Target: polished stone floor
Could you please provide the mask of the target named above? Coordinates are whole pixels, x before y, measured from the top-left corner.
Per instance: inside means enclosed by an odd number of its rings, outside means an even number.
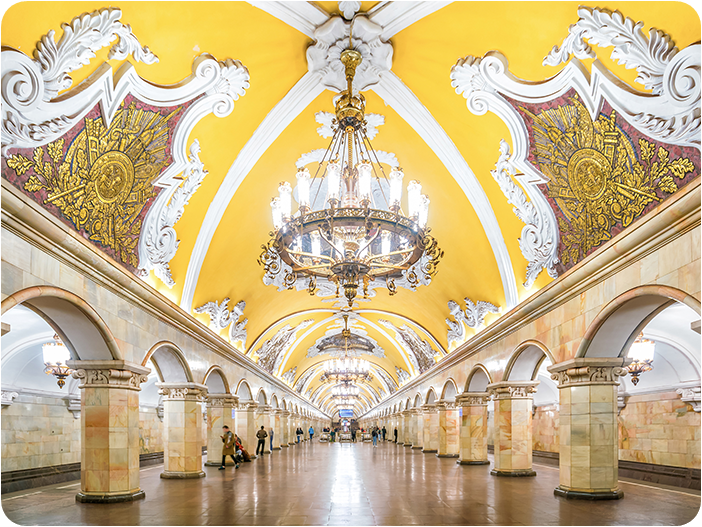
[[[592,502],[567,500],[553,496],[553,489],[558,483],[558,469],[535,464],[538,475],[533,478],[497,478],[489,475],[490,466],[458,466],[454,459],[443,459],[389,443],[374,448],[369,444],[330,444],[314,442],[294,446],[242,465],[238,470],[218,471],[216,467],[204,467],[208,477],[197,480],[161,480],[162,464],[142,469],[141,480],[147,499],[131,503],[108,505],[75,503],[74,498],[80,484],[62,484],[2,495],[2,508],[9,519],[20,525],[494,525],[682,525],[692,520],[701,508],[699,491],[653,487],[638,482],[622,481],[625,498],[619,501]]]

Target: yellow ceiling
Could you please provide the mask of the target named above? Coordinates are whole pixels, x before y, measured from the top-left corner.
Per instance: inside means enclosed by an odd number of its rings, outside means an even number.
[[[176,284],[171,290],[152,276],[148,282],[178,304],[194,244],[209,205],[236,156],[271,109],[307,71],[305,51],[311,39],[260,9],[243,2],[120,2],[123,23],[130,24],[135,35],[159,57],[159,64],[134,63],[137,73],[152,83],[173,84],[190,75],[192,60],[205,51],[220,60],[230,57],[240,61],[250,70],[250,87],[227,118],[205,117],[195,126],[188,143],[197,137],[202,149],[200,157],[209,173],[176,227],[181,246],[170,265]],[[492,114],[475,117],[450,85],[449,71],[459,58],[499,50],[508,58],[511,73],[534,82],[554,75],[561,67],[542,66],[543,56],[566,36],[568,26],[576,21],[579,2],[455,2],[420,20],[393,37],[393,70],[432,114],[458,148],[485,191],[505,239],[522,299],[552,280],[543,272],[530,292],[523,289],[526,264],[517,244],[522,225],[489,173],[497,161],[499,141],[510,136],[504,123]],[[397,345],[368,324],[384,317],[399,326],[404,322],[394,313],[415,321],[424,340],[431,335],[446,349],[447,300],[485,300],[504,307],[505,296],[493,253],[475,212],[450,173],[418,134],[372,91],[366,91],[368,112],[384,114],[386,120],[373,142],[374,148],[394,152],[409,179],[419,179],[431,200],[429,223],[445,255],[433,283],[414,292],[400,289],[394,298],[381,288],[371,302],[361,302],[359,308],[377,310],[386,314],[362,313],[365,328],[386,352],[385,359],[368,358],[395,375],[394,366],[407,367]],[[295,162],[301,154],[328,144],[316,134],[315,112],[331,110],[332,93],[326,90],[288,126],[253,167],[232,199],[210,245],[195,292],[193,306],[228,297],[246,301],[249,346],[272,337],[282,325],[312,318],[318,322],[328,317],[332,305],[301,291],[279,291],[262,283],[263,272],[256,260],[272,226],[269,203],[281,180],[294,181]],[[23,2],[9,8],[2,21],[2,44],[31,54],[39,38],[52,28],[61,34],[60,25],[79,14],[107,6],[98,2]],[[693,8],[677,2],[620,2],[606,7],[619,9],[626,16],[645,22],[644,31],[653,25],[672,35],[679,49],[700,40],[700,20]],[[297,376],[327,356],[306,358],[307,349],[328,330],[327,322],[297,343],[284,369],[298,366]],[[594,49],[609,69],[639,91],[635,70],[628,70],[609,59],[611,49]],[[76,86],[107,59],[107,48],[101,49],[89,65],[71,74]],[[339,13],[337,2],[314,2],[328,13]],[[371,9],[378,2],[362,2],[362,12]],[[115,72],[122,62],[110,60]],[[207,315],[194,315],[207,324]],[[279,322],[292,313],[301,315]],[[498,315],[488,315],[488,323]]]

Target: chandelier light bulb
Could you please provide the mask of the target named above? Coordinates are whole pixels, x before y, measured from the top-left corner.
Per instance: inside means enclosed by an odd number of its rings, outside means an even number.
[[[421,185],[418,181],[414,180],[409,183],[407,188],[408,198],[408,205],[409,215],[411,218],[416,220],[418,218],[421,205]]]
[[[647,362],[652,362],[654,358],[655,346],[655,342],[644,338],[642,334],[640,334],[631,346],[629,351],[628,356],[636,361]]]
[[[272,199],[270,204],[272,211],[273,223],[276,230],[281,228],[283,225],[283,217],[281,208],[280,203],[280,198],[276,197]]]
[[[404,175],[401,169],[397,169],[392,171],[389,176],[390,184],[390,203],[391,211],[394,207],[399,211],[402,194],[402,183]]]
[[[382,254],[386,255],[390,253],[391,251],[392,233],[388,231],[383,231],[381,234],[381,248]]]
[[[280,208],[282,216],[285,221],[289,220],[291,216],[292,204],[292,188],[288,182],[282,182],[279,186],[279,198]]]
[[[321,256],[321,236],[318,231],[314,231],[310,233],[311,251],[314,256]]]
[[[54,337],[54,342],[47,343],[42,346],[42,352],[44,363],[47,367],[65,367],[67,361],[70,360],[70,352],[61,341],[57,334]]]
[[[298,192],[298,200],[300,211],[307,211],[310,207],[310,174],[307,168],[305,168],[298,171],[296,175]]]
[[[428,212],[430,201],[427,195],[422,195],[420,200],[420,204],[418,216],[418,224],[423,228],[426,226],[428,217]]]
[[[341,167],[338,162],[330,162],[327,166],[327,200],[328,202],[336,204],[339,200],[340,188],[340,181]]]
[[[371,163],[365,162],[358,165],[358,181],[359,197],[363,205],[365,201],[368,206],[371,200],[372,168]]]

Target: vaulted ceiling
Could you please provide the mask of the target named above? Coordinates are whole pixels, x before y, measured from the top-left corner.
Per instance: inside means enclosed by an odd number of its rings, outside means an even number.
[[[327,146],[328,140],[318,135],[315,113],[332,111],[333,92],[317,83],[296,97],[308,71],[307,48],[314,44],[314,27],[339,14],[338,2],[312,2],[285,8],[274,2],[121,2],[121,21],[160,58],[157,64],[134,63],[138,75],[154,84],[175,84],[190,75],[193,60],[203,53],[238,60],[249,70],[250,86],[227,117],[206,116],[194,127],[187,144],[197,138],[207,175],[175,226],[180,245],[169,265],[176,285],[169,287],[152,274],[146,279],[157,290],[207,325],[210,317],[192,311],[210,301],[245,301],[248,337],[241,352],[258,361],[262,347],[285,341],[270,369],[322,404],[326,391],[319,388],[319,364],[331,355],[315,353],[315,344],[342,328],[334,299],[311,296],[304,290],[280,291],[263,283],[258,257],[272,227],[269,203],[282,180],[294,182],[297,159],[304,153]],[[398,8],[391,2],[360,2],[360,12],[384,28],[380,40],[391,43],[395,92],[382,83],[366,88],[367,111],[385,117],[373,142],[374,149],[394,153],[407,178],[420,180],[431,201],[428,223],[445,254],[433,283],[413,291],[402,289],[393,297],[380,287],[370,301],[357,301],[351,326],[354,333],[375,343],[375,353],[361,355],[386,373],[377,373],[366,396],[370,404],[396,388],[400,369],[413,376],[422,371],[421,353],[436,361],[451,351],[447,337],[448,301],[488,301],[505,312],[553,279],[543,271],[530,289],[523,288],[527,264],[518,243],[523,226],[491,174],[498,157],[500,139],[511,140],[507,126],[495,114],[475,115],[466,108],[466,100],[451,87],[450,70],[459,58],[498,50],[508,59],[511,73],[534,82],[553,76],[564,66],[543,66],[543,57],[566,37],[569,24],[577,22],[579,2],[435,2],[420,9]],[[16,4],[7,11],[2,21],[2,43],[30,54],[41,36],[81,13],[106,7],[98,2],[33,2]],[[643,20],[673,35],[680,49],[700,39],[699,18],[689,5],[669,2],[628,2],[619,7],[633,20]],[[611,48],[595,48],[598,57],[608,69],[637,90],[636,73],[610,60]],[[75,87],[106,60],[116,72],[123,61],[108,59],[106,46],[84,67],[71,73]],[[489,313],[485,323],[493,322],[500,313]],[[467,328],[466,338],[478,329]],[[218,332],[227,339],[228,328]],[[593,59],[583,61],[589,69]]]

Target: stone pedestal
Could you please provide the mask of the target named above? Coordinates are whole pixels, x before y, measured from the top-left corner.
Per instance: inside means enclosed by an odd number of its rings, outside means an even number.
[[[456,403],[461,408],[460,427],[460,433],[459,464],[470,465],[484,465],[489,464],[487,448],[488,418],[487,406],[490,396],[487,392],[465,392],[456,397]]]
[[[235,412],[238,402],[238,397],[230,394],[210,394],[206,397],[207,419],[207,460],[204,466],[221,466],[221,455],[223,444],[221,437],[223,434],[223,426],[227,425],[232,433],[236,433],[236,425]],[[234,465],[234,461],[228,456],[225,464],[230,465]]]
[[[256,459],[255,451],[257,443],[256,432],[256,418],[255,413],[259,403],[249,401],[244,402],[240,402],[238,410],[236,412],[237,427],[236,432],[245,450],[248,452],[251,459]]]
[[[554,492],[559,497],[594,500],[619,499],[624,495],[618,484],[618,445],[617,392],[620,376],[627,373],[623,367],[625,358],[578,358],[547,367],[559,385],[559,485]]]
[[[533,394],[539,381],[507,381],[488,385],[488,390],[495,399],[495,450],[494,455],[495,465],[491,475],[516,477],[523,476],[535,476],[536,472],[532,468],[532,414]]]
[[[436,406],[437,410],[438,432],[435,437],[437,438],[437,457],[453,458],[458,457],[459,449],[459,432],[458,411],[454,402],[443,401],[439,401]]]
[[[259,406],[256,411],[256,425],[255,427],[256,433],[262,425],[269,435],[270,433],[271,406]],[[264,448],[264,454],[271,454],[270,443],[270,439],[267,437],[265,441]]]
[[[403,427],[403,431],[402,435],[403,441],[403,446],[408,447],[412,446],[411,432],[411,428],[412,416],[411,410],[406,410],[402,412],[403,420],[402,419]]]
[[[120,360],[105,361],[68,361],[67,365],[74,370],[73,377],[80,380],[81,398],[81,490],[76,496],[76,501],[86,503],[110,503],[130,501],[144,498],[145,494],[140,488],[139,469],[139,398],[140,384],[146,381],[149,369],[136,364]]]
[[[163,434],[164,450],[164,471],[160,477],[165,479],[187,479],[204,477],[206,473],[202,469],[202,415],[201,404],[208,388],[201,384],[186,382],[184,383],[156,383],[163,398],[164,408]]]
[[[423,418],[422,434],[423,432],[422,449],[424,453],[438,453],[439,433],[439,416],[437,406],[433,404],[427,404],[422,406],[422,413],[419,417]]]

